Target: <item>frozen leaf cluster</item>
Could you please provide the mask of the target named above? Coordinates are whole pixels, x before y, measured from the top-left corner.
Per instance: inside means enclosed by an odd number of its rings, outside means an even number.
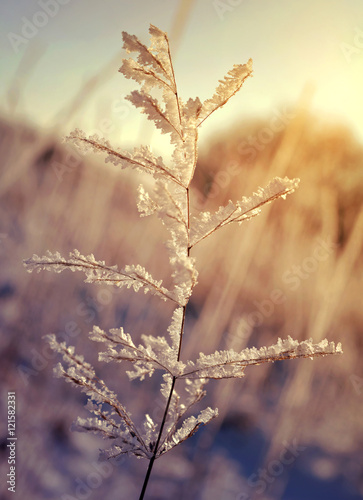
[[[151,44],[148,48],[136,36],[123,33],[124,49],[135,56],[124,60],[120,70],[126,78],[134,79],[141,89],[132,91],[127,99],[151,120],[161,133],[169,135],[173,153],[168,160],[154,154],[148,146],[140,146],[131,152],[112,146],[108,140],[94,135],[89,137],[77,128],[66,138],[84,153],[90,152],[103,154],[106,161],[122,168],[131,168],[153,177],[153,186],[149,193],[142,184],[139,188],[137,205],[141,216],[156,215],[167,229],[168,237],[166,244],[169,253],[172,286],[168,289],[140,265],[110,266],[91,255],[84,256],[77,250],[72,251],[67,258],[49,251],[42,257],[35,255],[24,262],[27,270],[82,271],[85,276],[85,282],[130,288],[137,292],[141,290],[174,303],[175,307],[166,336],[142,335],[139,344],[121,328],[114,328],[107,332],[95,325],[90,333],[91,339],[102,344],[103,349],[99,354],[99,362],[126,364],[129,378],[143,380],[158,371],[162,373],[161,395],[165,402],[165,411],[162,421],[155,423],[148,414],[135,422],[116,396],[96,374],[94,368],[64,343],[59,343],[54,335],[47,336],[51,347],[63,357],[63,365],[57,364],[56,373],[85,392],[88,397],[87,409],[93,415],[88,419],[78,418],[74,426],[76,430],[97,433],[113,443],[103,454],[107,458],[127,453],[150,459],[150,463],[193,435],[201,425],[205,425],[218,415],[218,409],[206,408],[191,416],[192,409],[206,394],[204,387],[210,379],[241,378],[248,366],[279,360],[322,356],[342,352],[341,345],[325,340],[315,345],[312,340],[299,342],[289,337],[269,347],[251,348],[237,352],[233,350],[216,351],[212,354],[200,353],[198,359],[182,361],[181,352],[187,306],[198,278],[195,259],[190,255],[192,248],[219,229],[233,222],[241,223],[259,214],[262,206],[278,198],[284,198],[298,187],[299,179],[275,178],[263,188],[259,188],[249,197],[244,196],[237,202],[230,201],[214,213],[203,212],[191,217],[190,211],[191,183],[197,163],[198,128],[210,115],[223,106],[239,91],[248,77],[252,75],[252,59],[245,64],[235,65],[219,83],[213,96],[203,102],[198,98],[183,100],[179,97],[167,34],[151,24],[150,29]]]
[[[160,437],[157,449],[153,448],[158,439],[158,427],[147,414],[142,426],[138,428],[125,408],[118,400],[115,394],[107,388],[106,384],[96,376],[94,368],[81,357],[74,353],[74,348],[58,342],[53,334],[48,336],[51,348],[62,355],[67,367],[58,364],[55,370],[56,374],[81,388],[89,397],[86,408],[95,416],[87,419],[78,418],[74,426],[75,430],[92,432],[112,441],[111,449],[102,452],[104,456],[110,457],[123,453],[132,453],[139,457],[150,458],[154,450],[157,457],[165,453],[194,434],[201,425],[207,423],[218,415],[218,410],[209,408],[201,411],[198,416],[191,416],[184,418],[186,413],[205,396],[204,385],[211,379],[242,378],[247,366],[289,359],[323,356],[342,352],[342,345],[324,340],[317,344],[313,343],[312,339],[300,342],[289,337],[285,340],[278,339],[277,343],[269,347],[248,348],[238,352],[232,350],[216,352],[210,355],[200,354],[198,359],[194,362],[190,360],[185,364],[178,360],[178,333],[182,319],[181,308],[175,310],[169,330],[169,342],[163,337],[143,336],[144,345],[136,346],[131,337],[121,329],[113,329],[108,333],[95,326],[90,335],[93,340],[104,343],[107,347],[106,351],[99,353],[99,361],[129,362],[134,368],[126,372],[131,380],[138,378],[142,381],[145,376],[152,376],[155,370],[162,370],[164,381],[161,387],[161,393],[166,402],[170,397],[170,404],[163,431]],[[170,391],[176,380],[182,381],[183,396],[176,390]]]
[[[74,347],[69,347],[63,342],[58,342],[54,334],[47,337],[51,348],[62,356],[64,364],[58,364],[55,369],[56,376],[65,378],[70,383],[80,388],[88,397],[86,408],[93,416],[87,419],[78,417],[72,429],[82,432],[91,432],[113,442],[110,448],[102,452],[103,456],[110,457],[125,453],[131,453],[138,457],[150,458],[155,450],[159,456],[177,445],[196,432],[200,425],[207,423],[218,414],[217,410],[205,409],[196,417],[192,416],[182,420],[186,412],[195,404],[201,400],[205,393],[202,389],[206,381],[187,381],[186,396],[183,400],[175,390],[164,434],[156,451],[154,447],[157,439],[157,426],[147,413],[141,427],[136,426],[130,414],[120,402],[114,392],[109,389],[103,381],[97,377],[94,369],[82,356],[75,354]],[[136,362],[136,371],[140,358],[144,360],[147,373],[151,376],[155,368],[154,364],[161,365],[157,358],[162,357],[162,353],[152,354],[148,351],[152,337],[148,337],[147,348],[137,348],[133,343],[130,336],[121,332],[106,335],[99,329],[95,327],[91,336],[95,340],[113,344],[121,341],[122,345],[126,345],[125,352],[123,356],[124,361]],[[170,388],[170,376],[162,386],[162,395],[167,399]],[[129,373],[130,379],[134,378],[134,373]],[[100,353],[100,359],[103,359],[104,353]]]
[[[250,198],[244,197],[236,203],[230,201],[226,206],[222,207],[213,215],[208,212],[203,212],[197,217],[193,218],[193,223],[190,239],[191,246],[193,246],[211,234],[219,228],[223,227],[233,222],[241,223],[259,214],[260,212],[260,207],[271,202],[279,197],[286,198],[286,195],[291,193],[299,186],[299,179],[295,179],[291,180],[286,177],[282,178],[276,177],[264,188],[259,188]]]
[[[156,180],[165,177],[178,183],[178,178],[171,173],[164,164],[162,157],[156,157],[148,146],[142,146],[134,149],[132,153],[116,148],[112,147],[109,141],[105,139],[99,138],[96,134],[87,138],[85,133],[79,129],[75,129],[66,139],[71,142],[76,146],[84,153],[92,152],[105,154],[105,162],[114,164],[115,166],[119,166],[123,169],[128,168],[132,168],[141,172],[151,174]]]
[[[240,378],[244,376],[244,371],[247,366],[256,365],[267,362],[300,358],[310,358],[343,352],[340,343],[329,342],[325,339],[319,343],[314,344],[312,339],[306,340],[300,342],[289,337],[284,340],[279,338],[276,344],[269,346],[247,348],[239,352],[232,349],[228,350],[218,351],[208,355],[201,353],[196,361],[190,360],[186,363],[178,360],[179,330],[175,329],[176,323],[175,318],[182,309],[176,309],[172,323],[169,329],[169,333],[175,331],[174,343],[170,344],[163,336],[142,335],[143,344],[136,346],[133,342],[130,335],[124,332],[122,328],[112,330],[108,333],[95,326],[90,336],[93,340],[105,343],[108,347],[107,351],[99,353],[99,360],[106,362],[114,361],[118,362],[127,361],[133,363],[133,370],[127,372],[131,380],[137,378],[143,379],[147,375],[151,377],[155,370],[161,370],[175,379],[199,379],[204,380],[213,379]]]
[[[134,370],[126,372],[131,380],[138,378],[144,379],[146,375],[151,376],[158,369],[167,372],[176,377],[184,371],[185,366],[177,357],[178,350],[180,329],[181,325],[180,308],[175,310],[172,323],[169,329],[171,333],[171,346],[163,336],[155,337],[151,335],[142,335],[143,344],[136,346],[133,341],[130,334],[124,332],[122,328],[116,329],[112,329],[107,333],[96,326],[92,330],[91,337],[93,340],[105,343],[107,347],[107,351],[99,353],[99,360],[106,362],[114,361],[118,362],[125,361],[131,362]],[[179,327],[177,331],[175,327]]]
[[[82,271],[86,276],[85,282],[112,285],[120,288],[124,286],[128,288],[133,288],[136,293],[142,288],[145,293],[150,292],[158,296],[164,300],[169,299],[174,300],[172,293],[162,286],[162,281],[153,279],[151,275],[140,265],[127,265],[123,270],[119,270],[116,265],[112,266],[107,266],[104,261],[97,261],[93,254],[86,256],[81,255],[77,249],[69,254],[69,259],[64,259],[58,251],[54,253],[47,251],[46,255],[41,257],[34,254],[33,257],[24,261],[25,266],[29,272],[45,270],[55,271],[59,273],[67,269],[73,272],[78,271]]]
[[[95,375],[95,371],[89,363],[85,362],[83,356],[76,355],[73,347],[69,347],[63,342],[61,343],[57,341],[55,335],[48,335],[48,340],[51,348],[62,355],[65,365],[65,367],[59,363],[55,369],[56,376],[65,378],[67,382],[74,384],[87,394],[88,398],[87,409],[96,416],[95,417],[84,419],[78,418],[75,424],[76,430],[89,431],[98,434],[105,438],[116,440],[120,445],[122,452],[131,452],[138,456],[148,456],[148,443],[145,442],[124,406],[118,400],[113,391],[109,390],[105,383]]]
[[[220,81],[212,98],[206,100],[203,104],[200,114],[201,123],[203,121],[208,117],[217,109],[221,107],[234,95],[240,90],[246,78],[252,75],[252,59],[249,59],[248,63],[243,65],[242,64],[234,65],[232,69],[227,74],[224,79]]]
[[[255,348],[247,348],[238,353],[232,349],[223,351],[217,351],[211,355],[200,354],[199,358],[195,362],[189,361],[182,377],[189,378],[217,379],[232,378],[239,378],[244,376],[244,371],[247,366],[256,365],[267,362],[272,362],[280,360],[303,358],[311,358],[331,354],[342,353],[342,347],[340,343],[329,342],[325,339],[318,344],[314,344],[312,339],[307,340],[300,342],[289,337],[285,340],[278,339],[277,343],[268,347],[264,346],[259,349]]]

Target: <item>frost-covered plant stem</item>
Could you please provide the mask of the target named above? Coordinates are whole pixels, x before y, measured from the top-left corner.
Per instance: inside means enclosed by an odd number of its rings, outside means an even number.
[[[146,491],[151,473],[154,463],[156,459],[157,451],[159,447],[166,420],[169,410],[169,408],[173,394],[175,385],[176,379],[177,378],[173,377],[172,384],[167,402],[164,413],[157,439],[154,451],[149,463],[139,499],[139,500],[143,499]]]
[[[155,444],[154,451],[149,463],[139,499],[139,500],[143,500],[148,484],[154,463],[155,462],[161,439],[168,414],[170,405],[172,398],[177,377],[173,376],[169,395],[160,427],[157,439]],[[180,362],[182,344],[185,322],[187,304],[183,306],[182,315],[182,319],[180,331],[177,361]],[[189,186],[186,188],[187,208],[188,231],[190,224],[190,201]],[[190,255],[189,237],[188,242],[187,252],[188,258]]]
[[[205,408],[196,416],[185,417],[188,411],[206,395],[204,388],[210,379],[242,378],[247,366],[285,359],[310,358],[343,352],[340,345],[324,340],[315,345],[311,340],[299,342],[289,337],[268,347],[248,348],[240,352],[223,350],[210,354],[200,353],[198,359],[181,361],[181,353],[187,306],[197,282],[198,272],[190,252],[197,244],[225,226],[236,222],[240,224],[259,214],[262,206],[278,198],[284,198],[298,187],[299,179],[275,178],[248,198],[244,196],[237,202],[230,201],[213,214],[205,212],[190,216],[190,187],[196,166],[198,129],[203,122],[240,90],[244,82],[252,73],[252,61],[234,66],[219,83],[213,96],[202,103],[198,98],[185,102],[179,97],[166,33],[150,25],[151,45],[148,49],[134,36],[123,33],[125,50],[139,54],[136,59],[125,59],[120,70],[127,78],[132,78],[142,85],[141,90],[131,92],[127,99],[142,110],[162,133],[169,134],[174,151],[166,166],[162,157],[156,157],[148,147],[141,146],[132,153],[115,148],[106,140],[96,136],[88,137],[80,130],[76,130],[67,138],[83,151],[106,154],[106,162],[151,174],[155,180],[154,190],[150,194],[140,185],[138,206],[141,216],[157,215],[168,230],[169,239],[166,243],[170,257],[172,286],[168,289],[138,264],[127,265],[123,268],[96,260],[93,254],[84,256],[76,249],[66,259],[58,253],[47,252],[42,258],[36,255],[24,262],[28,270],[81,271],[86,275],[86,282],[131,288],[136,292],[141,289],[175,305],[168,332],[169,340],[162,336],[142,335],[142,343],[136,346],[131,335],[119,327],[106,332],[96,325],[90,333],[91,339],[105,344],[106,350],[99,353],[99,360],[105,362],[127,362],[132,364],[132,370],[126,372],[130,378],[143,380],[159,369],[163,372],[162,395],[165,400],[165,410],[159,427],[146,413],[143,423],[133,421],[131,415],[117,397],[96,374],[92,366],[63,342],[59,342],[53,334],[48,337],[51,348],[62,355],[66,368],[59,363],[55,370],[57,375],[82,389],[88,396],[87,409],[95,416],[87,419],[77,418],[75,430],[95,433],[112,442],[111,448],[103,451],[103,457],[110,458],[123,454],[132,454],[139,458],[147,458],[149,462],[140,497],[144,497],[155,460],[192,436],[201,425],[207,424],[219,414],[217,409]],[[162,91],[162,104],[150,94],[156,88]],[[180,387],[183,394],[176,391],[176,381]]]
[[[176,381],[176,377],[173,376],[169,395],[160,427],[158,435],[153,454],[150,460],[143,485],[139,500],[143,500],[149,480],[159,447],[164,428],[169,410],[169,408],[173,394]],[[186,304],[183,308],[182,324],[181,326],[179,346],[178,352],[178,356],[177,360],[180,361],[181,349],[184,330],[186,311]]]

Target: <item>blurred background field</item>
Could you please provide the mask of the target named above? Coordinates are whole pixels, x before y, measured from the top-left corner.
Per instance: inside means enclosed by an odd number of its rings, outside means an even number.
[[[194,249],[200,276],[189,309],[182,359],[224,348],[268,345],[283,337],[341,340],[345,355],[313,360],[286,361],[248,369],[244,380],[209,383],[205,406],[219,407],[221,417],[156,464],[149,499],[242,500],[305,500],[309,499],[356,500],[363,497],[363,439],[362,428],[363,394],[362,351],[363,145],[357,128],[314,107],[314,88],[308,85],[299,89],[298,97],[245,113],[238,118],[222,113],[213,117],[215,125],[202,139],[192,198],[193,211],[217,209],[221,205],[249,194],[275,176],[299,177],[302,181],[297,192],[264,208],[261,215],[239,227],[227,227]],[[117,465],[102,466],[97,461],[98,451],[105,443],[94,437],[69,431],[77,415],[86,415],[84,395],[51,374],[56,361],[42,336],[53,331],[84,354],[136,418],[148,412],[154,420],[161,420],[163,409],[158,393],[160,380],[156,377],[141,383],[129,383],[124,366],[101,365],[97,361],[98,345],[86,338],[94,323],[105,329],[122,326],[138,339],[142,333],[165,335],[173,308],[153,297],[84,284],[81,273],[27,274],[21,261],[35,253],[42,256],[47,249],[65,254],[74,249],[119,266],[139,263],[168,284],[169,270],[164,229],[155,218],[139,219],[134,198],[138,184],[150,180],[104,163],[102,156],[82,156],[60,138],[74,126],[111,134],[116,144],[152,142],[161,155],[163,144],[121,99],[110,102],[98,92],[109,84],[107,72],[117,71],[123,53],[106,64],[104,74],[95,64],[93,77],[88,76],[47,123],[38,122],[25,86],[27,74],[37,75],[36,53],[28,48],[6,88],[0,121],[0,280],[1,412],[6,415],[6,391],[17,391],[17,498],[42,499],[106,498],[110,500],[137,499],[147,463],[126,457]],[[201,2],[173,2],[174,14],[179,21],[171,25],[183,61],[183,40]],[[0,476],[7,474],[6,428],[1,427]],[[298,449],[291,464],[280,462],[284,450]],[[245,94],[257,101],[252,80]],[[116,74],[122,94],[129,83]],[[231,14],[242,17],[244,6],[240,4]],[[8,498],[5,484],[1,484],[3,498]],[[124,19],[122,29],[133,32]]]

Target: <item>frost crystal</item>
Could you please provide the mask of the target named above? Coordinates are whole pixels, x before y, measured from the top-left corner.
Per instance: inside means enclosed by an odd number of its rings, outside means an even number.
[[[244,65],[234,65],[232,71],[231,69],[220,83],[216,89],[216,92],[211,99],[207,99],[203,104],[200,114],[201,119],[200,124],[216,110],[221,107],[234,95],[240,90],[245,80],[252,75],[252,59],[251,59]]]
[[[156,337],[149,335],[143,335],[142,339],[145,345],[136,346],[133,342],[130,335],[124,332],[122,328],[110,330],[109,334],[95,326],[91,334],[91,338],[96,341],[105,342],[108,346],[108,351],[99,353],[99,360],[107,362],[114,361],[128,361],[133,363],[133,370],[127,372],[131,380],[137,378],[144,379],[145,375],[153,376],[155,369],[160,369],[165,371],[176,377],[184,371],[185,364],[177,360],[177,350],[170,347],[164,337]]]
[[[342,353],[342,347],[340,343],[336,345],[332,342],[328,342],[326,339],[315,345],[311,339],[300,342],[289,337],[285,341],[279,338],[277,343],[269,347],[254,348],[248,348],[238,353],[232,349],[227,351],[217,351],[211,355],[204,355],[202,352],[196,362],[189,361],[182,377],[189,378],[217,379],[230,378],[239,378],[244,376],[244,370],[247,366],[280,360],[310,357],[323,356],[330,354]]]
[[[156,281],[151,276],[144,268],[139,265],[128,265],[122,270],[118,270],[117,266],[107,266],[104,261],[96,261],[93,254],[86,256],[81,255],[77,249],[69,254],[69,259],[64,259],[59,252],[52,253],[48,250],[45,256],[41,257],[34,254],[32,258],[23,262],[28,271],[31,272],[35,269],[39,272],[41,270],[46,270],[60,273],[66,269],[70,269],[72,272],[79,271],[83,271],[86,276],[85,282],[112,285],[120,288],[124,286],[128,288],[133,288],[135,292],[142,288],[145,293],[150,292],[158,296],[164,300],[169,299],[174,300],[172,294],[167,289],[162,286],[162,281]]]
[[[286,177],[283,179],[276,177],[264,188],[259,188],[257,192],[253,194],[250,198],[244,197],[240,201],[235,204],[231,201],[225,206],[221,207],[213,216],[208,212],[201,213],[198,217],[193,217],[193,224],[190,239],[191,246],[195,245],[218,229],[232,222],[236,222],[241,223],[259,214],[261,206],[267,204],[280,197],[285,199],[287,194],[292,193],[298,187],[299,179],[295,179],[291,180]]]
[[[179,429],[175,431],[172,437],[171,441],[167,441],[164,453],[187,439],[193,435],[198,429],[201,425],[205,425],[211,421],[214,418],[218,416],[218,410],[213,410],[210,408],[206,408],[196,417],[192,416],[183,421],[182,425]]]

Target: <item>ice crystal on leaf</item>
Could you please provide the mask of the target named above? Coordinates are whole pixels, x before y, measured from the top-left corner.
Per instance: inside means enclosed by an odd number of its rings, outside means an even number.
[[[82,391],[86,393],[89,398],[87,409],[97,417],[85,419],[78,418],[75,424],[76,430],[89,431],[99,434],[103,437],[111,439],[120,438],[127,448],[121,452],[131,452],[140,457],[144,451],[144,456],[147,456],[147,446],[143,438],[132,420],[130,415],[119,401],[113,391],[109,390],[105,383],[95,375],[95,371],[90,364],[85,362],[83,356],[75,355],[73,347],[67,347],[65,343],[59,343],[56,339],[55,335],[48,335],[48,340],[51,348],[62,355],[67,368],[64,368],[60,363],[56,366],[55,371],[56,376],[65,378],[68,382],[80,387]],[[108,411],[102,409],[107,406]]]
[[[247,63],[243,65],[242,64],[234,65],[232,69],[227,74],[224,79],[220,81],[215,93],[212,98],[206,100],[203,104],[199,114],[201,120],[198,125],[199,125],[215,111],[220,108],[234,95],[240,90],[245,80],[252,75],[252,58]]]
[[[245,349],[239,353],[233,350],[217,351],[214,354],[208,355],[201,353],[196,362],[189,361],[185,370],[181,377],[185,378],[220,379],[229,378],[240,378],[244,376],[244,371],[247,366],[287,359],[302,358],[318,356],[323,356],[342,352],[342,348],[340,342],[336,345],[332,342],[328,342],[326,339],[317,344],[313,344],[312,339],[300,342],[289,337],[285,340],[278,339],[277,343],[269,347],[262,347],[258,349],[254,347]]]
[[[182,362],[177,361],[177,351],[169,346],[165,338],[160,336],[156,337],[149,335],[142,335],[143,345],[136,346],[133,342],[130,335],[124,332],[122,328],[110,330],[108,334],[95,325],[91,334],[91,339],[105,343],[108,347],[107,351],[99,353],[99,360],[107,362],[114,361],[130,361],[133,365],[133,370],[127,372],[131,380],[139,377],[142,381],[146,374],[150,376],[154,373],[155,369],[161,369],[173,375],[177,376],[182,373],[185,366]]]
[[[114,164],[115,166],[119,166],[123,169],[128,168],[132,168],[142,172],[150,174],[156,179],[160,179],[168,178],[176,182],[180,182],[179,177],[175,177],[164,164],[162,157],[156,157],[148,146],[141,146],[134,149],[133,153],[121,150],[120,148],[113,148],[108,140],[100,138],[96,135],[86,137],[85,133],[76,128],[66,139],[80,149],[83,154],[90,152],[99,153],[106,155],[105,162]]]
[[[104,261],[96,261],[93,255],[83,256],[77,249],[69,254],[69,259],[63,258],[59,252],[52,253],[48,250],[45,256],[40,257],[34,254],[32,258],[24,261],[25,266],[29,272],[44,270],[48,270],[60,273],[68,268],[71,272],[79,271],[83,271],[86,276],[85,283],[91,283],[106,284],[121,287],[133,288],[135,292],[139,291],[142,287],[145,293],[150,292],[158,296],[164,300],[169,299],[174,300],[171,292],[162,286],[162,281],[156,281],[152,277],[144,268],[139,265],[127,265],[123,270],[119,270],[116,265],[112,266],[107,266]]]
[[[175,446],[186,440],[188,438],[192,436],[198,429],[200,425],[209,423],[212,419],[218,416],[218,410],[213,410],[208,407],[199,414],[197,418],[192,416],[183,421],[182,426],[176,431],[172,437],[172,442],[173,440]]]
[[[193,246],[220,228],[232,222],[236,222],[241,223],[259,214],[260,212],[260,207],[278,198],[284,198],[298,187],[299,179],[295,179],[291,180],[286,177],[283,179],[276,177],[264,188],[259,188],[250,198],[244,197],[238,202],[234,204],[231,200],[225,207],[220,207],[218,211],[212,215],[208,212],[204,212],[193,218],[193,223],[190,238],[190,245]]]
[[[151,119],[162,134],[169,134],[174,150],[170,160],[155,156],[149,147],[142,146],[130,152],[113,147],[109,141],[95,136],[88,137],[78,128],[66,138],[85,153],[90,151],[105,154],[105,161],[124,168],[132,168],[154,177],[154,187],[148,193],[142,185],[138,189],[138,208],[141,216],[157,215],[168,231],[169,238],[166,243],[170,259],[172,288],[167,290],[160,280],[156,280],[140,265],[110,266],[91,255],[85,256],[75,249],[67,258],[49,251],[43,257],[35,256],[23,262],[28,270],[81,271],[86,275],[85,283],[99,283],[149,292],[162,299],[174,302],[175,307],[168,330],[168,337],[143,334],[139,345],[120,327],[106,332],[96,325],[90,334],[91,339],[104,344],[104,350],[98,354],[101,362],[124,362],[130,379],[143,379],[157,371],[162,372],[161,394],[165,402],[165,411],[161,422],[154,422],[148,414],[135,422],[116,396],[96,374],[94,368],[64,343],[59,343],[53,334],[48,337],[51,348],[63,356],[64,366],[57,364],[56,374],[77,386],[88,395],[87,408],[93,417],[85,419],[79,417],[74,426],[76,430],[95,433],[111,441],[113,445],[102,453],[107,459],[127,452],[150,460],[147,482],[154,460],[184,441],[217,416],[218,410],[207,407],[194,417],[189,411],[206,395],[204,388],[209,379],[240,378],[248,366],[285,359],[323,356],[342,352],[341,345],[324,340],[315,345],[312,340],[299,342],[289,337],[269,347],[251,348],[238,352],[233,350],[217,351],[212,354],[200,353],[196,360],[181,361],[182,345],[187,305],[197,282],[198,274],[195,259],[190,254],[193,247],[219,229],[233,222],[241,223],[257,215],[262,206],[278,198],[284,198],[298,187],[299,179],[275,178],[248,198],[244,196],[237,202],[230,202],[215,213],[203,212],[191,218],[190,212],[191,182],[196,167],[198,128],[212,113],[226,104],[241,88],[245,81],[252,73],[252,59],[245,64],[235,65],[219,83],[213,96],[202,103],[198,98],[190,99],[185,103],[179,96],[166,33],[150,25],[151,46],[147,48],[136,36],[123,33],[124,49],[135,57],[124,60],[120,70],[126,78],[133,78],[142,88],[131,92],[127,99]],[[157,88],[157,96],[151,94]]]

